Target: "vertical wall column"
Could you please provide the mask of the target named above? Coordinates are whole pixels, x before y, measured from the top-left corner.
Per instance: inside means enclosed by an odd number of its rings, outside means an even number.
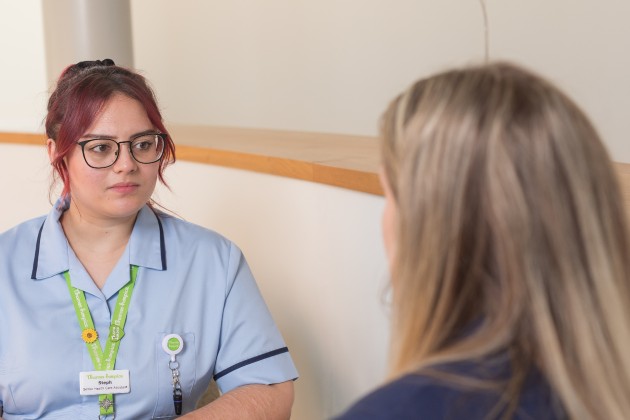
[[[71,64],[79,61],[111,58],[119,65],[126,67],[133,67],[133,49],[132,40],[130,0],[42,0],[46,55],[47,75],[49,86],[53,86],[62,70]]]

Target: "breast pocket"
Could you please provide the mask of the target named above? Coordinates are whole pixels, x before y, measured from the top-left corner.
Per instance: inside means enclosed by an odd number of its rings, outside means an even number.
[[[162,344],[163,338],[172,333],[163,332],[156,335],[154,347],[155,347],[157,378],[156,388],[157,392],[157,403],[153,418],[158,419],[173,418],[175,415],[173,400],[173,372],[170,368],[174,365],[169,365],[170,357],[163,349]],[[195,337],[193,333],[177,333],[182,337],[184,344],[182,351],[176,355],[177,368],[179,381],[181,386],[184,408],[194,403],[191,399],[192,391],[196,381],[196,374]]]

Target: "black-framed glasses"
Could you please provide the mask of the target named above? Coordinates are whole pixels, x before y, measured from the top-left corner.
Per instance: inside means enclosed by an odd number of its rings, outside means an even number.
[[[160,160],[163,154],[167,135],[162,133],[143,133],[132,137],[127,141],[118,142],[112,139],[90,139],[78,142],[76,143],[81,146],[84,159],[87,165],[96,169],[106,168],[112,166],[117,160],[120,154],[120,148],[122,144],[128,143],[130,152],[133,159],[139,163],[148,164],[156,162]]]

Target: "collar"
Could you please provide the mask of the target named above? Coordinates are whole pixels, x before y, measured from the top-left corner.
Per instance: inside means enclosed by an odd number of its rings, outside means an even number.
[[[41,280],[49,278],[71,269],[71,254],[73,254],[59,221],[63,212],[69,208],[70,198],[58,200],[40,228],[34,251],[33,267],[31,279],[36,280]],[[157,213],[146,204],[139,212],[128,245],[129,264],[156,270],[167,270],[166,253],[163,226]]]

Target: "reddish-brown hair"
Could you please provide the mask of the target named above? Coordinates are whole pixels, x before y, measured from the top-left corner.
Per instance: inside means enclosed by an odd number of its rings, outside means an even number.
[[[60,178],[63,183],[62,198],[70,195],[69,173],[64,159],[71,151],[80,137],[88,130],[103,107],[113,95],[119,93],[138,101],[144,108],[153,126],[161,132],[167,134],[164,153],[158,171],[158,176],[161,182],[166,185],[163,173],[165,167],[175,161],[175,146],[163,123],[155,95],[144,77],[128,69],[114,65],[112,60],[77,63],[65,69],[59,78],[56,89],[49,98],[46,121],[46,135],[56,143],[56,154],[52,162],[55,179]]]

